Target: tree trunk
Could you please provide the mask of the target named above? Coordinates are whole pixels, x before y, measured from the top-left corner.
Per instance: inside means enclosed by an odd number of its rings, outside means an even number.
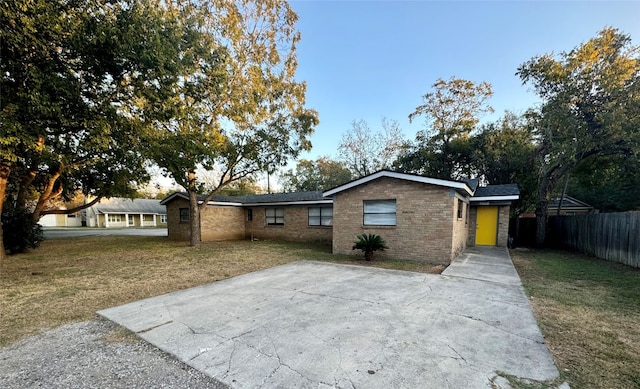
[[[195,181],[195,172],[189,172],[189,185],[188,189],[189,199],[189,212],[190,234],[190,247],[199,247],[201,242],[201,228],[200,224],[199,211]]]
[[[2,215],[3,208],[5,200],[6,194],[6,189],[9,175],[11,171],[10,167],[6,165],[0,165],[0,215]],[[0,217],[0,260],[4,259],[6,255],[3,238],[3,227],[2,222]]]
[[[546,239],[547,215],[547,210],[548,200],[544,199],[539,199],[536,204],[535,214],[536,216],[536,246],[540,248],[544,246]]]

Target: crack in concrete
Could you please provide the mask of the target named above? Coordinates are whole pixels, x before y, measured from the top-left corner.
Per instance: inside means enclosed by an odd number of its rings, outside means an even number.
[[[447,344],[445,345],[456,354],[460,358],[450,357],[457,360],[461,359],[466,363],[464,364],[468,364],[466,359],[454,348],[451,345]]]
[[[136,334],[143,334],[151,331],[167,324],[173,323],[173,320],[170,320],[163,323],[141,330],[136,332]]]
[[[480,322],[486,325],[496,329],[500,331],[522,339],[523,339],[539,344],[544,344],[544,342],[536,339],[532,339],[517,333],[512,332],[505,329],[497,326],[480,318],[474,317],[475,316],[456,314],[452,314],[452,315],[466,318],[471,320]]]
[[[303,291],[300,291],[295,294],[299,293],[311,296],[316,296],[323,297],[340,300],[345,301],[365,302],[367,303],[379,305],[390,305],[392,304],[376,301],[367,300],[363,299],[349,298],[324,294],[307,292]]]

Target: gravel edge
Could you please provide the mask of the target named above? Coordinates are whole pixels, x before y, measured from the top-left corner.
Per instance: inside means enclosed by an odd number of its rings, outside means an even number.
[[[0,387],[5,388],[43,387],[50,388],[110,388],[133,387],[156,388],[200,388],[227,389],[226,385],[185,364],[129,333],[123,328],[105,319],[97,318],[93,320],[69,324],[17,342],[0,350]]]

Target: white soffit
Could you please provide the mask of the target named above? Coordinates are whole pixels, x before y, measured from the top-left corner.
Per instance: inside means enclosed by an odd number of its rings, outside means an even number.
[[[352,188],[383,177],[387,177],[392,178],[409,181],[435,185],[463,190],[471,196],[473,193],[466,183],[450,181],[402,173],[387,171],[380,171],[373,174],[361,178],[327,191],[323,192],[323,196],[330,196],[335,194]]]

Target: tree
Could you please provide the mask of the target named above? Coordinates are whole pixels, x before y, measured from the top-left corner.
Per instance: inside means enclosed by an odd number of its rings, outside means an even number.
[[[351,172],[355,177],[361,177],[372,173],[379,170],[391,167],[393,162],[398,156],[402,149],[405,143],[399,124],[395,121],[383,118],[381,123],[382,129],[376,132],[372,132],[365,120],[353,121],[351,130],[344,134],[338,147],[339,161],[343,163]]]
[[[311,146],[307,138],[318,123],[317,112],[304,107],[306,84],[295,80],[296,62],[296,46],[301,36],[295,27],[297,16],[285,1],[277,0],[259,1],[242,0],[234,1],[205,1],[197,3],[177,0],[166,2],[168,9],[179,17],[183,26],[189,27],[189,44],[178,46],[177,65],[182,71],[181,76],[170,84],[171,97],[162,101],[142,100],[143,111],[154,110],[158,111],[147,124],[148,155],[188,192],[190,204],[190,246],[200,245],[199,211],[228,184],[262,171],[271,172]],[[200,169],[219,171],[218,183],[199,201],[197,194],[205,189],[195,173]]]
[[[101,197],[134,194],[134,184],[147,180],[142,157],[138,150],[142,148],[139,135],[140,126],[133,113],[139,110],[137,103],[140,97],[162,87],[164,78],[172,74],[168,41],[177,34],[181,27],[171,21],[154,0],[129,1],[73,1],[15,0],[0,3],[0,61],[2,100],[0,115],[2,134],[0,141],[0,212],[8,201],[13,212],[28,211],[35,224],[42,215],[49,213],[71,213],[93,204],[85,204],[76,209],[60,210],[46,209],[49,203],[59,197],[67,199],[79,190],[99,201]]]
[[[539,110],[531,112],[534,135],[538,143],[538,156],[540,165],[538,193],[536,206],[537,228],[536,243],[543,246],[546,235],[547,206],[558,183],[579,163],[585,160],[606,155],[635,155],[640,141],[640,61],[638,47],[632,45],[630,37],[612,28],[605,28],[595,37],[568,52],[564,52],[557,56],[550,54],[535,57],[520,66],[517,72],[524,83],[531,83],[543,101]]]
[[[425,129],[417,133],[415,143],[408,148],[408,152],[396,161],[395,165],[399,170],[418,173],[441,179],[452,179],[461,178],[469,175],[470,158],[470,134],[476,127],[479,121],[479,116],[486,112],[494,112],[487,102],[493,94],[490,84],[483,82],[477,85],[470,81],[451,77],[449,80],[438,79],[432,86],[434,91],[423,95],[423,104],[417,107],[409,116],[410,122],[419,116],[426,116]]]
[[[640,171],[640,155],[632,155],[616,154],[586,159],[576,164],[576,168],[572,169],[568,184],[567,193],[589,204],[601,212],[622,212],[632,210],[640,210]]]
[[[487,184],[493,185],[517,183],[520,190],[520,198],[515,206],[510,207],[513,217],[533,207],[537,195],[536,150],[531,129],[526,122],[526,118],[518,116],[507,111],[502,119],[482,125],[478,133],[472,136],[471,142],[472,146],[472,170]]]
[[[344,184],[352,179],[352,173],[340,162],[331,160],[327,157],[320,157],[315,161],[302,159],[297,162],[295,170],[290,169],[279,177],[283,182],[283,187],[285,191],[309,191],[326,190]]]

